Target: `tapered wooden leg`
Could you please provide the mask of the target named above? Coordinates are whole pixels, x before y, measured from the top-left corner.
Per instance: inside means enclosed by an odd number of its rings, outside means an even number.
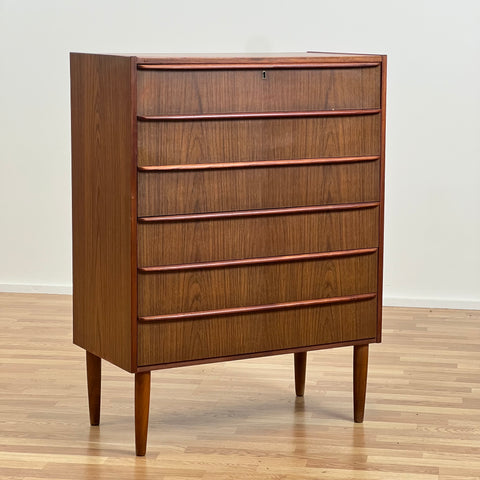
[[[364,417],[366,390],[368,366],[368,344],[366,345],[362,345],[354,346],[353,377],[354,375],[354,421],[358,423],[363,422]]]
[[[93,427],[99,425],[100,419],[101,386],[101,358],[87,351],[86,354],[86,362],[87,378],[88,394],[90,422]]]
[[[307,352],[299,352],[294,354],[294,359],[295,381],[295,387],[296,395],[300,397],[304,395],[305,385],[306,372],[306,368]]]
[[[151,375],[149,371],[148,372],[136,373],[135,376],[135,432],[136,454],[138,456],[144,456],[146,452],[148,426],[149,412]]]

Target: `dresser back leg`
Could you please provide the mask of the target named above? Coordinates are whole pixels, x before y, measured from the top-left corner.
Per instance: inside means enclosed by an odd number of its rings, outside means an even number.
[[[144,456],[146,452],[149,413],[151,374],[149,370],[148,372],[136,373],[135,376],[135,432],[136,454],[138,456]]]
[[[87,351],[86,352],[86,364],[87,376],[88,396],[90,420],[91,425],[95,426],[99,425],[100,419],[101,386],[101,358]]]
[[[300,397],[304,395],[305,385],[306,372],[306,368],[307,352],[299,352],[294,354],[294,359],[295,381],[295,387],[296,395]]]
[[[367,379],[368,365],[368,344],[366,345],[360,345],[354,346],[353,374],[354,380],[354,387],[353,391],[354,401],[354,421],[358,423],[363,422],[364,416],[365,403]]]

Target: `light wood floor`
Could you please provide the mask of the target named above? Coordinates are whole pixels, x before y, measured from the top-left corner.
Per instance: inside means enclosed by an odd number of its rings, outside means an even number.
[[[384,343],[371,346],[365,424],[352,423],[352,348],[310,352],[308,361],[305,399],[295,398],[293,382],[293,355],[281,356],[153,372],[150,420],[147,456],[141,459],[134,456],[133,376],[104,363],[101,427],[89,427],[83,350],[71,344],[71,300],[70,296],[0,294],[0,479],[106,479],[207,480],[232,479],[293,480],[302,479],[457,480],[480,479],[480,311],[468,311],[386,308],[384,315]]]

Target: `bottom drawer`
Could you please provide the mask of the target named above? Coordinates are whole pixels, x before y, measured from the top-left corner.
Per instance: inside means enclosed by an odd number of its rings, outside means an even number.
[[[244,354],[365,339],[375,338],[376,332],[377,298],[364,301],[267,312],[214,317],[202,319],[166,321],[155,323],[139,323],[138,328],[138,365],[142,366]]]

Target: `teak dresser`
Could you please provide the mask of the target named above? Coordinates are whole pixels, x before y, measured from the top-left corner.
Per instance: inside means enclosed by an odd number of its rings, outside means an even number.
[[[151,370],[284,353],[294,353],[296,395],[304,395],[306,351],[341,346],[354,346],[354,420],[363,421],[369,344],[381,341],[386,56],[376,55],[315,53],[201,56],[71,54],[72,172],[73,204],[73,301],[74,343],[86,349],[90,424],[98,426],[100,413],[101,358],[135,374],[135,420],[137,456],[146,453]]]

